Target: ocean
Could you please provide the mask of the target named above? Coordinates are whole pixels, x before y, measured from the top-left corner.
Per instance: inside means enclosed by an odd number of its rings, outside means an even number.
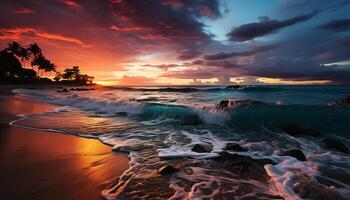
[[[68,92],[56,92],[63,89],[17,89],[13,92],[41,101],[58,105],[55,109],[42,113],[29,115],[25,113],[17,120],[10,125],[93,138],[112,146],[114,151],[129,152],[130,168],[110,187],[106,188],[101,194],[108,199],[308,199],[345,199],[350,196],[350,161],[349,152],[330,147],[324,139],[331,138],[346,147],[350,147],[350,105],[339,105],[334,102],[350,95],[350,86],[267,86],[244,86],[228,89],[224,86],[114,87],[105,87],[92,90],[72,90]],[[301,150],[305,156],[306,161],[285,154],[290,150]],[[178,171],[164,175],[159,172],[160,168],[167,165],[175,167]],[[235,148],[228,148],[228,143]]]

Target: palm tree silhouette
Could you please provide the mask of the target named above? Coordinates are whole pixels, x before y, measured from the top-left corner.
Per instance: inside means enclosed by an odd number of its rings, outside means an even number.
[[[13,41],[13,42],[8,44],[8,48],[4,49],[9,53],[13,55],[18,56],[19,56],[21,51],[21,47],[17,42]]]
[[[18,54],[19,54],[20,59],[23,67],[25,68],[25,60],[29,60],[31,56],[31,53],[29,49],[25,48],[23,48],[21,47]]]
[[[42,54],[42,50],[41,49],[38,45],[34,43],[35,44],[30,44],[29,50],[32,54],[35,58],[36,57]]]

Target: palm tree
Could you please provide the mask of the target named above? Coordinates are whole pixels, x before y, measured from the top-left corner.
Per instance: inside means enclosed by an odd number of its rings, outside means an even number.
[[[46,74],[47,72],[51,73],[51,71],[57,72],[56,69],[56,65],[54,64],[43,56],[43,55],[40,54],[40,55],[34,58],[32,62],[32,66],[38,66],[38,74],[42,74],[41,71],[44,71]]]
[[[25,68],[25,60],[29,60],[31,56],[31,51],[30,53],[29,49],[25,48],[20,48],[19,55],[18,55],[21,61],[23,67]]]
[[[40,47],[37,44],[33,43],[35,44],[30,44],[29,48],[28,48],[30,52],[32,55],[32,69],[34,65],[35,66],[35,64],[33,64],[33,62],[36,63],[34,62],[37,58],[38,60],[38,57],[42,56],[42,51]],[[38,70],[39,72],[39,69]]]
[[[29,50],[32,54],[34,57],[34,58],[37,57],[42,54],[41,48],[36,44],[34,43],[35,44],[30,44]]]
[[[6,48],[6,51],[11,54],[14,55],[18,56],[20,54],[21,48],[19,44],[17,42],[13,41],[13,42],[8,44],[8,48]]]

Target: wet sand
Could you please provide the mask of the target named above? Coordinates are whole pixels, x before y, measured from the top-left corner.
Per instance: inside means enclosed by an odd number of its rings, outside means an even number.
[[[0,92],[0,178],[0,199],[103,199],[100,192],[112,182],[128,168],[128,158],[127,154],[111,151],[111,147],[104,145],[98,141],[93,139],[88,139],[75,136],[26,129],[9,126],[8,123],[17,118],[16,115],[24,113],[38,113],[53,108],[52,105],[41,103],[23,98],[18,95],[9,95],[8,91],[1,89]]]

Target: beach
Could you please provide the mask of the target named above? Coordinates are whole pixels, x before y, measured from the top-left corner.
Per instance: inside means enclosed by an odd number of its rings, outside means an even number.
[[[172,87],[74,87],[69,86],[61,87],[32,88],[28,86],[1,92],[1,151],[0,155],[1,199],[164,199],[253,199],[259,200],[274,199],[297,200],[305,199],[324,200],[345,200],[350,191],[349,150],[350,111],[346,96],[350,91],[349,86],[242,86],[238,88],[222,86]]]
[[[111,147],[103,144],[99,141],[94,139],[89,139],[65,134],[40,131],[9,126],[9,122],[19,118],[15,115],[24,114],[30,114],[44,112],[54,108],[56,106],[21,97],[20,95],[10,93],[12,88],[2,87],[0,91],[0,178],[0,199],[102,199],[101,191],[116,180],[128,167],[129,158],[127,154],[118,152],[112,152]]]

